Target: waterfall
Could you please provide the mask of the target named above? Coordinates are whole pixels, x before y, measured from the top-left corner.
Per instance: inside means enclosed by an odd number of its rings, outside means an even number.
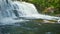
[[[17,18],[18,16],[18,11],[17,13],[18,9],[17,11],[18,8],[15,7],[18,7],[14,4],[13,6],[13,2],[10,0],[0,0],[0,24],[6,25],[4,24],[10,24],[18,22],[28,21],[29,20],[25,20],[19,19],[21,20],[16,20],[13,18]]]
[[[13,7],[10,1],[8,0],[0,0],[0,19],[10,17],[16,17],[13,12]]]
[[[20,16],[18,17],[22,17],[26,19],[42,19],[51,20],[55,20],[59,19],[59,17],[51,16],[47,15],[39,14],[37,10],[33,4],[24,2],[15,1],[14,4],[15,4],[19,7],[18,11],[19,10],[18,12]]]
[[[18,22],[19,22],[23,21],[21,22],[26,21],[30,21],[28,20],[23,20],[26,19],[41,19],[54,20],[59,19],[59,17],[50,16],[46,15],[39,14],[34,5],[30,3],[22,2],[17,1],[5,0],[0,0],[0,23],[6,24],[10,24]],[[17,20],[19,19],[15,20],[14,18],[23,18],[25,19],[21,19]]]

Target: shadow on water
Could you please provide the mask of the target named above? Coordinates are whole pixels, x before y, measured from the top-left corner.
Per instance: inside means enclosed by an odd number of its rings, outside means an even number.
[[[60,24],[56,24],[58,23],[54,24],[49,23],[51,24],[47,23],[49,24],[39,23],[38,23],[31,21],[29,22],[16,23],[13,25],[3,25],[5,26],[0,25],[0,34],[60,34]]]

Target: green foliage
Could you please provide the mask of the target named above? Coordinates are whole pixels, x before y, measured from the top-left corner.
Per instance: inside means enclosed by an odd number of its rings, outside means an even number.
[[[28,0],[26,1],[32,3],[37,7],[37,8],[40,13],[47,7],[47,8],[50,7],[54,7],[55,11],[54,13],[57,14],[59,14],[60,10],[59,11],[60,7],[60,0],[30,0],[32,1]],[[23,0],[25,1],[27,0]]]

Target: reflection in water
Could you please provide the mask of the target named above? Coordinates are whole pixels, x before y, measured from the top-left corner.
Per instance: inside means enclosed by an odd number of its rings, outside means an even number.
[[[25,22],[17,23],[13,25],[8,25],[2,26],[1,24],[0,29],[0,33],[5,34],[5,33],[8,34],[8,33],[13,34],[60,34],[60,30],[59,31],[60,27],[59,29],[60,24],[46,24],[35,22],[31,21],[29,22]],[[57,32],[58,30],[59,32]],[[40,24],[42,25],[39,25]],[[17,25],[19,26],[16,26]]]
[[[46,34],[51,34],[53,32],[46,32]]]

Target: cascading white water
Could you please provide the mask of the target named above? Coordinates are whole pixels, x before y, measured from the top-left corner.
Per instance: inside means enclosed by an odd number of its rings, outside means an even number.
[[[1,25],[10,24],[18,22],[27,21],[29,20],[25,20],[19,19],[21,20],[16,20],[13,18],[17,18],[17,15],[15,14],[17,10],[16,9],[15,7],[18,7],[12,4],[13,2],[10,0],[0,0],[0,21]],[[16,10],[16,11],[15,12],[15,10]]]
[[[7,0],[0,0],[0,18],[11,17],[16,17],[13,12],[13,10],[12,12],[13,8],[11,2]]]
[[[26,19],[41,19],[54,20],[59,19],[59,17],[50,16],[46,15],[39,14],[36,9],[34,5],[30,3],[22,2],[15,1],[7,0],[0,0],[0,23],[6,24],[10,24],[18,22],[21,22],[21,20],[24,21],[29,21],[27,20],[20,19],[18,20],[13,19],[15,18],[19,18],[20,17]]]
[[[19,7],[18,11],[19,9],[18,13],[21,15],[18,17],[22,17],[26,19],[41,19],[54,20],[59,19],[59,17],[50,16],[46,15],[39,14],[34,5],[30,3],[22,2],[15,1],[14,4],[15,4]]]
[[[26,16],[28,16],[31,17],[29,16],[33,17],[31,15],[35,14],[39,14],[38,13],[33,4],[28,3],[24,2],[14,1],[13,4],[15,7],[15,8],[18,8],[15,10],[18,10],[19,17]],[[18,7],[16,7],[16,6],[17,6]]]

